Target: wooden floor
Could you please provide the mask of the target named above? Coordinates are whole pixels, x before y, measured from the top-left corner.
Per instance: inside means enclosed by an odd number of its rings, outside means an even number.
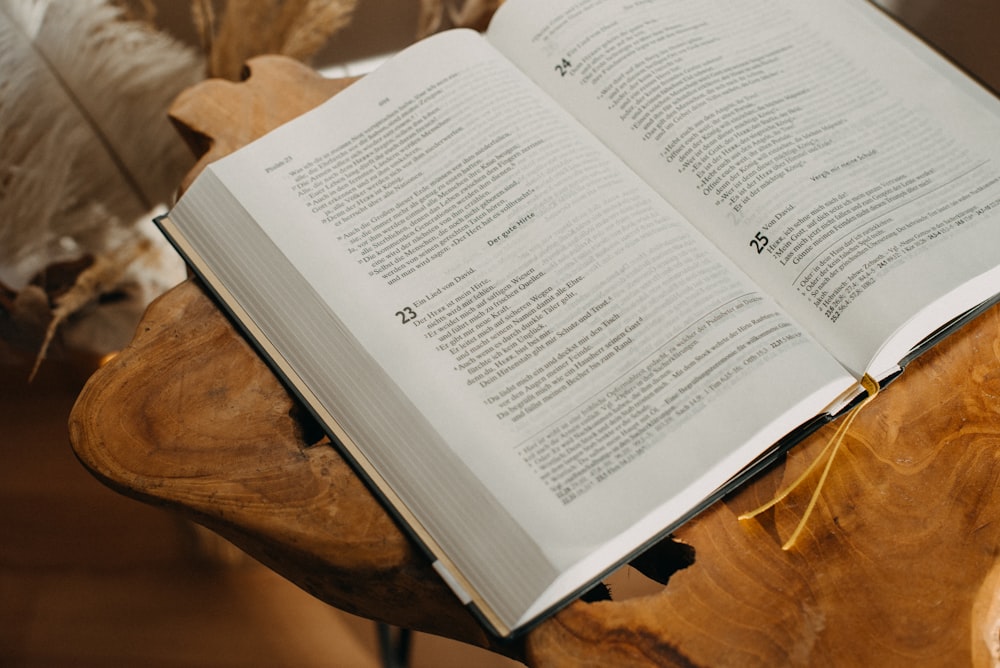
[[[76,461],[68,444],[67,415],[87,373],[78,367],[50,363],[33,385],[26,385],[24,368],[0,365],[0,667],[116,666],[173,667],[213,666],[379,667],[374,623],[338,611],[322,603],[224,543],[205,539],[201,531],[166,512],[120,496],[102,486]],[[520,666],[491,653],[419,633],[414,637],[410,666]]]

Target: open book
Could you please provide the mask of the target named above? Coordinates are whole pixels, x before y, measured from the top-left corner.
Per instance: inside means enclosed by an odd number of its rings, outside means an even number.
[[[864,374],[884,384],[921,350],[997,296],[1000,282],[1000,103],[869,5],[859,0],[545,0],[508,0],[485,33],[450,31],[423,41],[316,109],[206,169],[159,225],[433,559],[438,571],[495,632],[504,636],[525,628],[688,519],[817,420],[829,419],[858,397]]]

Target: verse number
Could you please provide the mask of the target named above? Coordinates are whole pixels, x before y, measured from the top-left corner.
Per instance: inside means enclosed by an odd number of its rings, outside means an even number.
[[[412,308],[408,307],[404,307],[404,308],[394,314],[401,319],[401,324],[407,324],[418,316]]]
[[[562,76],[564,77],[570,72],[571,64],[569,60],[565,58],[562,58],[560,63],[556,64],[554,69]]]
[[[751,239],[749,243],[750,247],[754,248],[758,254],[762,253],[768,244],[768,238],[760,232],[758,232],[753,239]]]

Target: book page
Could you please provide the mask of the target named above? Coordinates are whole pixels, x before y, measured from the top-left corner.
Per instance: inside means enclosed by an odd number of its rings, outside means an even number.
[[[853,1],[650,2],[585,0],[545,4],[508,2],[490,27],[490,39],[587,125],[818,336],[855,373],[889,374],[908,349],[937,327],[997,292],[996,248],[1000,238],[1000,126],[996,101],[933,57],[865,3]],[[878,352],[896,334],[890,349]],[[926,306],[923,321],[913,319]]]
[[[265,281],[250,268],[245,281],[255,290],[294,271],[332,314],[330,325],[312,325],[312,304],[292,289],[260,302],[286,302],[273,337],[295,328],[298,338],[288,354],[306,378],[331,361],[306,349],[333,336],[357,342],[358,356],[372,359],[370,370],[334,381],[351,386],[352,410],[330,406],[400,496],[431,529],[476,587],[527,605],[509,583],[533,568],[528,549],[506,531],[508,515],[557,571],[573,565],[629,527],[648,532],[601,555],[606,568],[650,536],[668,528],[785,433],[805,423],[856,381],[783,311],[642,181],[473,32],[455,31],[423,42],[304,117],[209,168],[260,230],[288,268],[267,269]],[[395,404],[367,380],[380,373],[402,392]],[[220,233],[220,244],[242,244],[251,232]],[[496,503],[480,498],[478,480]],[[425,423],[435,437],[420,437]],[[451,465],[455,456],[468,471]]]

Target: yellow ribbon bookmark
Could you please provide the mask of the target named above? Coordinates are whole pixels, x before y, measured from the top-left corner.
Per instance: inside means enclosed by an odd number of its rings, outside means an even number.
[[[861,384],[868,393],[867,397],[854,407],[847,415],[832,438],[823,449],[819,455],[793,483],[769,502],[754,510],[739,516],[739,520],[748,520],[771,508],[783,500],[807,478],[829,452],[829,457],[808,505],[796,528],[790,537],[782,546],[782,550],[789,550],[796,542],[816,504],[834,460],[845,435],[854,420],[863,408],[879,394],[879,384],[867,374],[861,380]]]

